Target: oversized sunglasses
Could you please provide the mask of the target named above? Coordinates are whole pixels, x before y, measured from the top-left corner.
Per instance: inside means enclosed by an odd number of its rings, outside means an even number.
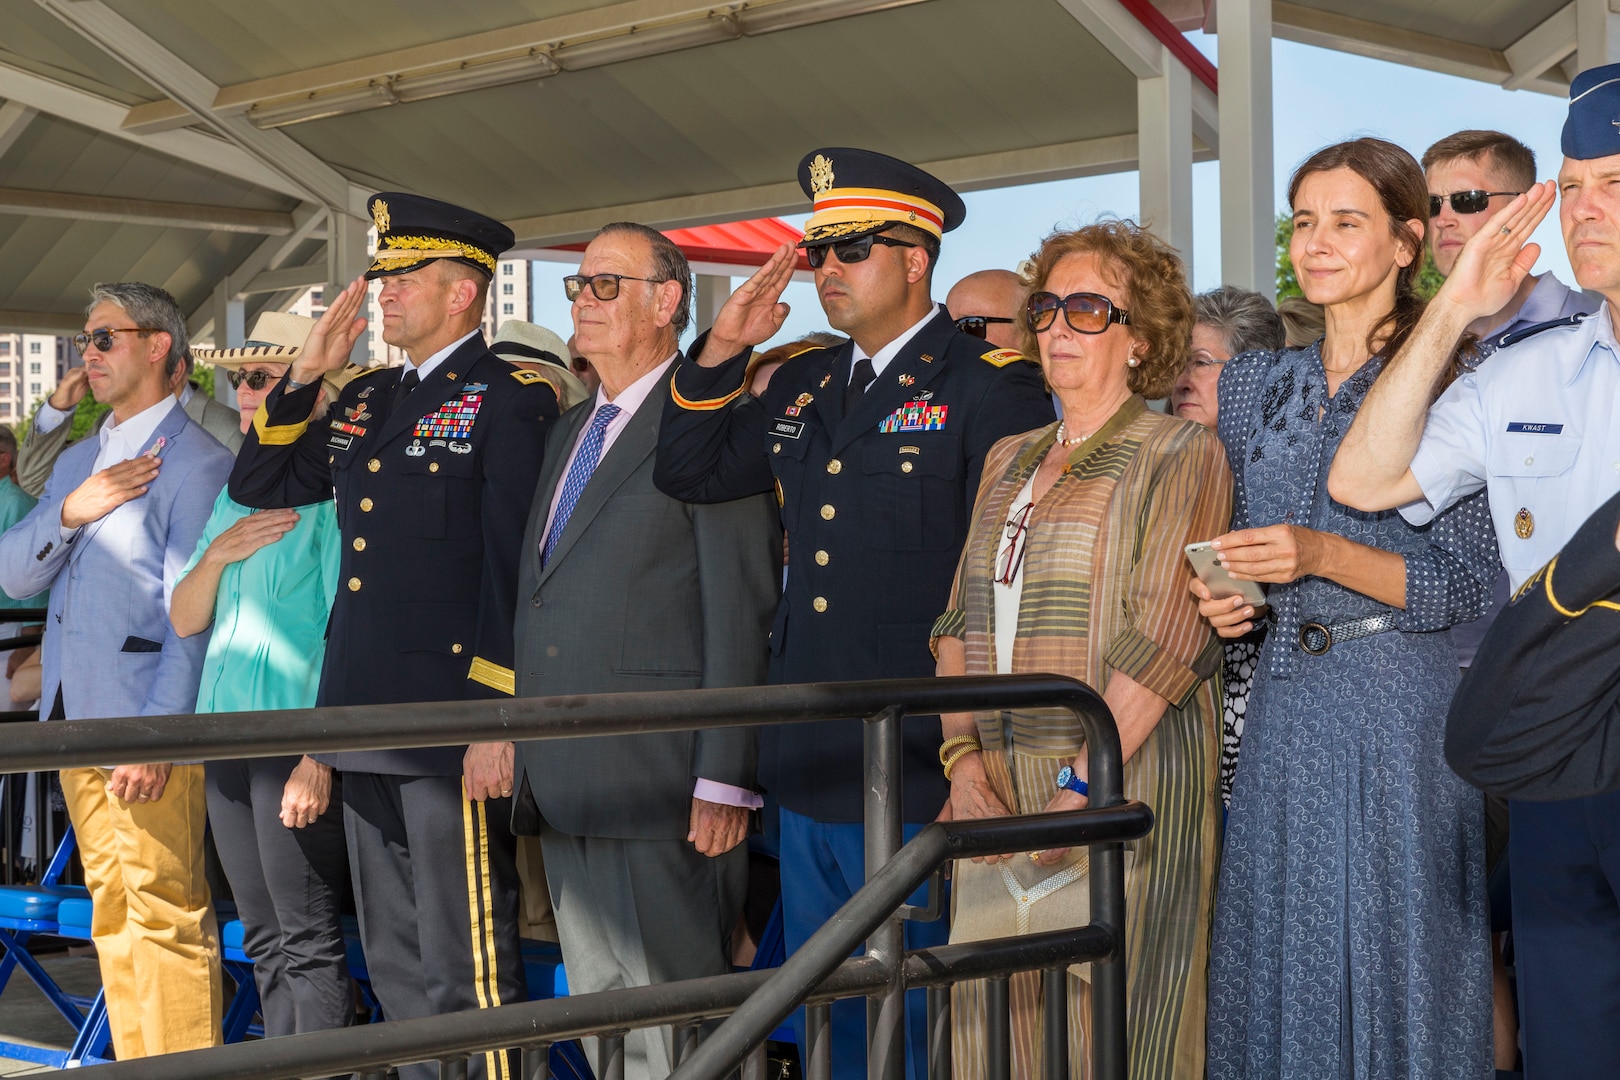
[[[281,379],[281,375],[261,370],[247,371],[236,369],[227,371],[226,376],[233,389],[240,389],[245,383],[252,391],[259,391]]]
[[[829,249],[841,263],[850,264],[865,261],[869,256],[874,243],[893,247],[912,248],[920,245],[877,234],[868,234],[857,239],[835,243],[810,246],[805,249],[806,258],[811,268],[820,268],[825,262]]]
[[[110,351],[114,344],[113,334],[124,333],[134,333],[143,334],[160,332],[160,328],[108,328],[102,327],[86,333],[82,332],[73,336],[72,341],[79,354],[84,355],[92,343],[98,351],[105,352]]]
[[[600,301],[610,301],[616,299],[619,293],[621,280],[628,280],[661,283],[670,279],[657,279],[605,273],[590,276],[578,275],[564,276],[563,281],[566,297],[571,302],[578,299],[588,284],[593,295]]]
[[[1447,196],[1429,195],[1429,213],[1431,218],[1438,216],[1441,212],[1445,202],[1449,201],[1453,212],[1460,214],[1476,214],[1484,211],[1488,208],[1489,198],[1497,196],[1517,196],[1522,192],[1494,192],[1479,190],[1453,192]]]
[[[989,324],[1011,324],[1016,322],[1014,318],[972,315],[960,317],[955,320],[954,324],[958,330],[970,336],[982,339],[987,337]]]
[[[1054,324],[1058,310],[1062,309],[1067,325],[1076,332],[1084,334],[1099,334],[1105,332],[1112,323],[1130,325],[1129,313],[1124,309],[1116,307],[1109,298],[1096,293],[1078,292],[1062,297],[1045,291],[1032,294],[1027,301],[1026,312],[1029,328],[1036,333],[1044,332]]]

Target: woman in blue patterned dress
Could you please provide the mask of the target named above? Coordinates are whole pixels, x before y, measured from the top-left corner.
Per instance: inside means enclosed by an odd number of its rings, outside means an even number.
[[[1232,800],[1217,897],[1209,1005],[1208,1076],[1213,1079],[1486,1077],[1491,1075],[1491,994],[1480,800],[1443,759],[1444,719],[1458,677],[1448,627],[1482,614],[1499,565],[1485,502],[1476,496],[1422,528],[1410,527],[1397,512],[1360,513],[1331,501],[1325,484],[1329,465],[1365,394],[1417,320],[1422,305],[1413,293],[1428,195],[1420,167],[1404,150],[1381,140],[1362,139],[1322,149],[1297,170],[1289,188],[1294,225],[1291,255],[1305,296],[1326,306],[1327,335],[1315,346],[1242,356],[1227,364],[1220,380],[1219,430],[1236,480],[1234,531],[1217,540],[1233,576],[1269,583],[1269,633],[1255,679]],[[1261,614],[1234,600],[1216,601],[1195,581],[1203,612],[1224,638],[1247,634]]]

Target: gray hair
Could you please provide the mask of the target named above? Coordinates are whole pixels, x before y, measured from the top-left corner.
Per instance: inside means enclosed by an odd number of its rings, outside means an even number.
[[[115,283],[96,283],[91,290],[91,302],[86,312],[103,302],[119,307],[140,327],[167,332],[171,338],[164,369],[166,376],[172,378],[178,369],[189,361],[189,338],[184,314],[171,294],[159,287],[139,282],[119,282]]]
[[[632,222],[615,222],[603,226],[596,235],[600,236],[612,233],[624,233],[638,236],[647,241],[651,249],[653,261],[652,276],[659,281],[676,281],[680,287],[680,302],[671,322],[677,337],[685,332],[692,320],[693,294],[693,276],[689,263],[680,248],[661,232],[644,225]]]
[[[1234,356],[1253,351],[1275,351],[1284,347],[1284,325],[1275,308],[1262,294],[1228,285],[1224,285],[1194,297],[1195,321],[1213,329],[1222,336],[1230,354]]]

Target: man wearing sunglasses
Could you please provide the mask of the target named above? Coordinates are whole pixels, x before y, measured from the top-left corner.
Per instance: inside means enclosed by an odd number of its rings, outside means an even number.
[[[988,341],[995,348],[1017,350],[1019,334],[1018,316],[1023,307],[1026,289],[1016,274],[1002,269],[988,269],[967,275],[951,288],[946,301],[946,308],[954,316],[955,326],[965,334]]]
[[[341,561],[317,703],[324,706],[510,697],[514,690],[513,631],[521,541],[549,422],[558,415],[556,394],[538,374],[516,369],[488,350],[479,328],[497,259],[515,240],[509,228],[483,215],[430,198],[382,192],[369,200],[379,248],[365,275],[338,294],[254,419],[231,479],[231,497],[243,505],[270,510],[336,498],[342,535]],[[497,1006],[526,998],[518,946],[515,847],[511,831],[512,744],[323,753],[316,759],[343,771],[343,813],[362,939],[374,987],[386,1015],[403,1019]],[[383,340],[406,353],[404,368],[372,368],[347,383],[323,421],[310,421],[324,377],[343,368],[367,321],[359,317],[370,280],[378,280]],[[517,1062],[493,1051],[472,1059],[469,1076],[492,1080],[514,1073]],[[409,1080],[437,1075],[432,1064],[401,1068]]]
[[[1331,467],[1328,490],[1342,503],[1366,512],[1396,509],[1420,527],[1465,496],[1486,489],[1502,561],[1523,603],[1535,603],[1537,583],[1578,578],[1587,569],[1556,557],[1586,519],[1620,489],[1620,350],[1613,327],[1620,285],[1620,160],[1614,117],[1620,116],[1620,63],[1582,71],[1574,78],[1561,143],[1564,157],[1557,181],[1534,184],[1493,212],[1459,252],[1442,287],[1403,347],[1370,390]],[[1614,824],[1620,820],[1620,791],[1554,801],[1528,784],[1492,783],[1490,791],[1510,798],[1513,929],[1526,1077],[1611,1077],[1620,1058],[1620,900]],[[1529,237],[1555,204],[1575,281],[1605,298],[1593,315],[1574,314],[1503,335],[1493,356],[1434,396],[1459,338],[1472,325],[1495,316],[1518,295],[1540,250]],[[1537,691],[1535,707],[1546,720],[1519,741],[1524,760],[1548,754],[1569,701],[1554,688]],[[1563,772],[1575,776],[1591,763],[1569,759]],[[1613,657],[1594,657],[1593,663],[1613,669]]]
[[[928,643],[933,622],[946,608],[985,454],[998,438],[1050,423],[1055,417],[1038,369],[1019,353],[962,333],[930,294],[941,236],[962,222],[966,207],[948,185],[904,162],[869,151],[829,147],[806,155],[799,167],[800,186],[815,203],[803,243],[828,322],[851,340],[836,347],[810,349],[784,362],[760,399],[745,395],[744,378],[752,348],[776,335],[788,312],[779,299],[793,271],[792,248],[784,247],[728,300],[711,331],[676,368],[662,430],[655,479],[665,492],[684,501],[714,502],[774,491],[788,536],[791,563],[770,638],[772,682],[785,683],[929,676],[935,669]],[[788,948],[798,948],[864,881],[862,723],[850,720],[765,729],[760,748],[761,781],[781,805],[782,895]],[[940,728],[936,718],[911,717],[905,726],[902,813],[908,836],[938,814],[948,794],[939,762]],[[833,1005],[832,1055],[837,1078],[865,1076],[862,1002]],[[922,1009],[908,1007],[908,1054],[914,1078],[926,1064]],[[942,922],[907,924],[910,948],[944,941]]]
[[[41,493],[57,460],[69,444],[72,414],[89,389],[84,367],[70,369],[38,410],[19,451],[16,474],[18,486],[36,497]],[[191,378],[196,363],[188,351],[185,361],[173,380],[175,394],[187,414],[234,454],[240,448],[243,436],[233,410],[201,389]],[[81,356],[92,343],[103,351],[110,349],[116,333],[107,327],[98,327],[73,337],[75,348]]]

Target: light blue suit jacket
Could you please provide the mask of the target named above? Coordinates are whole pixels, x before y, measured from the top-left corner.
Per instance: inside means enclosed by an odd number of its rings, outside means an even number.
[[[60,686],[66,719],[192,713],[209,634],[182,639],[174,632],[168,615],[171,591],[193,552],[233,462],[232,454],[187,415],[177,402],[157,425],[148,446],[163,437],[160,473],[145,495],[127,502],[64,541],[60,529],[62,500],[89,477],[101,442],[93,437],[68,448],[57,462],[38,504],[21,522],[0,537],[0,587],[12,595],[28,596],[51,589],[43,651],[42,718],[48,716]]]

